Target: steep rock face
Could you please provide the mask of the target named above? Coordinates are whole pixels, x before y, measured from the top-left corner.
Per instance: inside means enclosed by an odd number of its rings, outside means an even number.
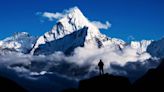
[[[1,41],[0,42],[0,49],[2,50],[6,50],[4,49],[8,50],[20,52],[24,53],[28,53],[33,47],[37,39],[38,38],[29,35],[28,33],[24,32],[20,32],[16,33],[12,36],[5,39]]]
[[[149,53],[153,56],[161,58],[164,58],[164,37],[163,39],[156,41],[154,41],[148,46],[147,51]]]
[[[114,46],[117,48],[122,48],[125,43],[125,42],[119,39],[114,38],[110,38],[100,33],[98,28],[89,21],[82,13],[77,7],[73,7],[75,8],[72,8],[66,12],[65,16],[58,20],[57,24],[56,24],[50,32],[46,32],[43,36],[40,36],[31,52],[31,54],[52,54],[55,51],[54,48],[54,47],[58,47],[58,51],[62,51],[66,48],[69,48],[71,44],[68,44],[76,41],[76,43],[80,42],[81,39],[84,39],[84,40],[83,43],[84,45],[82,46],[89,47],[94,46],[98,48],[100,48],[104,46]],[[57,40],[65,38],[65,36],[67,36],[71,34],[75,34],[73,36],[79,36],[79,39],[75,39],[67,40],[67,42],[62,40],[60,40],[60,45],[58,44],[54,44],[54,40],[56,42]],[[51,46],[50,47],[45,47],[48,46],[50,45],[44,45],[43,47],[43,44],[51,44]],[[48,49],[47,53],[45,50],[43,51],[44,48],[48,48]],[[87,32],[87,35],[83,38],[84,37],[83,34],[85,34],[85,31]],[[85,27],[87,27],[87,30],[86,30],[82,29]],[[77,47],[81,46],[80,44],[78,45],[75,46]],[[75,32],[77,31],[81,31],[81,32]],[[64,46],[63,48],[61,45],[61,44]],[[74,47],[73,45],[72,43],[72,47]],[[54,51],[52,53],[52,49]],[[74,38],[73,37],[69,37],[72,38]],[[51,50],[51,52],[49,52],[50,50]],[[74,37],[75,38],[77,37]],[[53,46],[52,45],[53,43]]]
[[[47,44],[42,44],[39,46],[40,47],[36,49],[34,53],[36,54],[34,55],[44,54],[46,55],[54,53],[56,51],[61,51],[65,53],[66,54],[70,54],[74,49],[75,48],[79,46],[84,46],[85,37],[87,36],[87,32],[88,28],[86,27],[83,28],[83,29],[76,31],[71,34],[64,36],[64,37],[57,40],[56,40],[49,42],[45,43]]]

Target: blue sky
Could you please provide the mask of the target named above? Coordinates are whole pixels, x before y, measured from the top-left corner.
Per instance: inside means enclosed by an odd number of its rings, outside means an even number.
[[[134,40],[151,39],[159,39],[164,36],[164,0],[0,0],[0,39],[2,39],[13,34],[13,33],[18,32],[24,31],[28,32],[32,35],[37,36],[41,35],[48,31],[50,31],[53,26],[56,23],[54,22],[45,21],[44,23],[40,22],[41,18],[41,17],[36,15],[37,12],[61,12],[65,9],[68,9],[75,6],[79,7],[84,14],[88,19],[94,21],[94,20],[103,21],[101,22],[109,21],[112,25],[111,29],[106,30],[102,30],[102,32],[111,37],[116,37],[128,41],[133,38]]]

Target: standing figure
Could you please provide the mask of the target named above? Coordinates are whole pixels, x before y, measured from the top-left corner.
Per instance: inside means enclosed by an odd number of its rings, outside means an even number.
[[[104,73],[104,72],[103,68],[104,64],[100,58],[100,60],[98,64],[100,75],[103,75]]]

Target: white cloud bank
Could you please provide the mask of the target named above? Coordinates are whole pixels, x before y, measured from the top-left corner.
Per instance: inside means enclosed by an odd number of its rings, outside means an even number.
[[[19,73],[17,74],[25,73],[30,75],[28,76],[35,75],[43,75],[50,72],[57,73],[57,74],[66,76],[70,78],[76,79],[77,78],[78,79],[94,76],[92,75],[98,73],[98,68],[97,64],[101,58],[104,63],[104,67],[105,73],[109,73],[121,75],[132,76],[141,77],[136,74],[134,75],[130,73],[132,72],[136,72],[137,70],[137,73],[142,74],[148,69],[152,67],[153,66],[149,64],[149,61],[146,66],[144,62],[151,58],[149,54],[145,52],[138,54],[136,49],[129,46],[128,45],[121,49],[122,50],[117,49],[117,46],[113,46],[113,45],[100,48],[95,47],[92,45],[85,47],[79,47],[74,50],[73,55],[69,56],[64,55],[64,53],[60,52],[55,52],[54,54],[45,56],[46,55],[35,56],[27,54],[23,54],[14,52],[10,53],[5,52],[5,55],[0,49],[0,68],[6,66],[11,66],[11,70],[12,69]],[[128,67],[131,65],[136,66],[134,70],[134,67]],[[138,64],[141,65],[138,70]],[[113,69],[113,64],[118,66],[117,67],[115,65]],[[129,63],[130,61],[130,65],[125,65]],[[122,69],[118,68],[121,67]],[[54,71],[49,71],[52,70]]]
[[[4,53],[0,51],[0,72],[4,71],[5,75],[8,71],[6,68],[2,70],[2,67],[5,67],[9,68],[10,70],[14,70],[18,76],[27,78],[28,79],[33,83],[32,79],[33,80],[37,83],[44,83],[43,85],[45,86],[45,84],[41,78],[40,77],[44,78],[48,79],[49,81],[48,83],[46,80],[47,85],[53,84],[52,83],[52,82],[57,84],[57,86],[55,85],[53,86],[58,88],[58,84],[62,84],[62,85],[59,86],[67,87],[69,85],[63,85],[63,81],[56,81],[56,78],[54,75],[58,75],[60,80],[63,78],[70,80],[70,79],[74,81],[77,80],[90,77],[98,74],[98,70],[97,63],[98,63],[100,59],[102,59],[105,65],[104,67],[105,73],[110,73],[120,75],[127,76],[130,78],[137,78],[144,74],[146,70],[152,68],[152,66],[156,66],[159,64],[151,64],[151,62],[149,62],[145,63],[144,59],[150,58],[150,56],[147,52],[141,55],[136,54],[136,50],[129,47],[125,48],[123,51],[119,51],[112,48],[101,48],[101,49],[94,47],[80,47],[76,49],[75,48],[74,55],[72,56],[66,56],[61,52],[57,52],[51,55],[47,56],[42,55],[40,56],[36,56],[14,52]],[[47,78],[46,78],[46,74],[54,74],[53,76],[55,80]],[[128,62],[132,62],[129,65]],[[39,77],[35,77],[37,76],[41,76]],[[56,88],[53,89],[56,90]]]
[[[40,67],[39,71],[41,72],[44,71],[49,70],[49,68],[53,67],[54,62],[56,65],[57,63],[57,70],[58,68],[61,70],[54,71],[60,73],[59,71],[64,72],[62,71],[67,71],[64,73],[70,73],[70,74],[74,71],[69,71],[69,69],[64,67],[62,68],[61,68],[63,63],[67,63],[68,65],[70,62],[70,68],[76,67],[73,65],[72,67],[71,64],[76,64],[80,67],[79,68],[83,69],[83,67],[88,66],[90,66],[87,68],[91,71],[94,71],[100,59],[102,59],[105,65],[104,67],[105,71],[106,72],[111,73],[110,65],[114,63],[115,64],[122,66],[123,66],[128,62],[134,62],[139,61],[141,62],[151,57],[148,53],[145,53],[141,55],[136,54],[136,50],[129,47],[125,48],[123,51],[119,51],[108,47],[99,49],[100,48],[92,47],[83,47],[85,48],[80,47],[76,49],[75,48],[74,55],[72,56],[66,56],[61,52],[57,52],[51,55],[47,56],[42,55],[40,56],[27,55],[13,52],[14,53],[10,53],[6,54],[0,56],[0,64],[1,66],[5,66],[20,65],[20,64],[23,65],[27,66],[31,65],[32,62],[45,63],[42,70]],[[23,72],[24,68],[20,67],[19,70],[20,71]],[[33,71],[33,70],[30,72],[36,72],[35,70]],[[84,71],[82,70],[78,71],[80,72]],[[16,68],[17,70],[18,68],[18,67]],[[20,69],[21,69],[23,70],[21,71]],[[37,67],[39,66],[34,66]],[[84,74],[83,76],[85,76]],[[45,69],[47,70],[44,70]]]

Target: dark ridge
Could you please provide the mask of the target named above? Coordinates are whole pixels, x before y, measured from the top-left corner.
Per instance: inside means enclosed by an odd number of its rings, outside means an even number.
[[[121,89],[121,91],[126,92],[128,91],[129,92],[130,89],[131,91],[131,85],[129,81],[126,77],[118,76],[111,75],[107,74],[104,74],[104,75],[92,77],[92,78],[84,80],[81,80],[79,83],[79,87],[78,89],[70,88],[72,89],[67,89],[61,92],[94,92],[92,91],[101,92],[107,92],[113,90],[117,92],[118,91]]]
[[[91,91],[95,90],[101,92],[106,92],[108,90],[112,90],[119,91],[120,89],[124,92],[126,92],[132,88],[130,87],[131,85],[129,81],[126,77],[118,76],[111,75],[107,74],[104,75],[98,76],[85,80],[80,81],[79,90],[83,92]]]
[[[0,76],[0,92],[12,92],[10,91],[17,92],[28,92],[26,90],[15,82],[7,78]]]

